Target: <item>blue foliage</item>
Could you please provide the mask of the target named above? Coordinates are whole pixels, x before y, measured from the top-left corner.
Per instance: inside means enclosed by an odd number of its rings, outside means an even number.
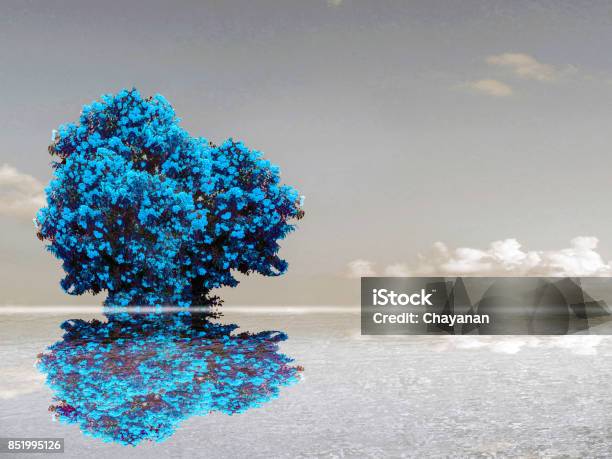
[[[263,158],[260,153],[230,139],[217,146],[202,138],[191,137],[180,125],[172,107],[161,95],[143,99],[137,90],[124,90],[83,107],[78,123],[62,125],[49,149],[54,159],[54,178],[46,189],[47,205],[37,213],[38,237],[49,242],[47,247],[62,263],[66,275],[60,284],[70,294],[108,292],[106,305],[175,305],[210,304],[210,289],[237,284],[233,271],[249,274],[255,272],[268,276],[283,274],[288,264],[278,256],[278,242],[294,229],[293,221],[303,217],[297,190],[280,183],[279,169]]]
[[[38,368],[47,375],[47,383],[55,393],[55,403],[49,408],[60,421],[77,424],[85,434],[111,442],[134,445],[144,440],[163,441],[173,434],[178,425],[188,417],[217,411],[232,415],[260,405],[278,396],[280,387],[296,383],[302,368],[289,365],[292,360],[278,351],[278,343],[288,338],[283,332],[233,333],[237,326],[212,323],[201,315],[184,312],[176,314],[135,316],[126,313],[107,315],[108,322],[75,320],[63,322],[62,326],[66,331],[64,338],[39,355]]]

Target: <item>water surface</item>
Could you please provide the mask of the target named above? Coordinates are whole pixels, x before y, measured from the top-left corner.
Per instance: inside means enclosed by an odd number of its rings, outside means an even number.
[[[360,318],[357,310],[285,308],[252,309],[227,307],[218,323],[238,323],[241,331],[282,330],[290,338],[279,343],[279,352],[295,359],[291,364],[305,367],[299,383],[281,387],[278,396],[252,409],[230,415],[216,410],[205,416],[192,416],[179,423],[174,433],[161,443],[144,441],[134,447],[110,443],[83,434],[78,424],[54,423],[48,409],[55,396],[34,365],[38,353],[63,337],[59,323],[76,317],[74,311],[57,314],[1,314],[0,349],[2,353],[0,389],[0,429],[3,435],[65,437],[67,457],[163,457],[332,457],[607,457],[612,445],[610,382],[612,375],[612,340],[606,336],[522,337],[447,337],[443,336],[363,337],[359,334]],[[105,318],[100,315],[79,313],[80,319]]]

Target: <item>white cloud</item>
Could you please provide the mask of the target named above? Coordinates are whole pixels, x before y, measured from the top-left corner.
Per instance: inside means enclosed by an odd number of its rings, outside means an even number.
[[[387,266],[384,271],[384,275],[390,277],[406,277],[411,275],[411,271],[408,265],[404,263],[398,263]]]
[[[347,277],[351,278],[355,278],[376,276],[376,273],[373,267],[373,263],[369,261],[361,259],[351,261],[348,265]]]
[[[489,276],[612,276],[612,264],[605,262],[597,251],[598,239],[594,237],[579,236],[571,240],[568,248],[547,251],[537,250],[523,250],[521,245],[516,239],[512,238],[492,242],[489,247],[484,249],[465,247],[450,249],[442,242],[436,242],[427,254],[419,256],[419,260],[413,268],[401,264],[405,272],[415,275],[450,276],[458,275]],[[387,266],[386,272],[401,272],[397,268],[400,264]]]
[[[343,0],[328,0],[327,2],[329,7],[340,7],[343,2]]]
[[[474,90],[491,96],[498,97],[506,97],[512,95],[513,91],[511,87],[504,83],[497,80],[491,79],[482,79],[468,83],[468,87]]]
[[[487,63],[491,65],[508,68],[514,72],[518,76],[525,79],[532,79],[540,81],[552,81],[557,78],[558,71],[551,65],[541,63],[533,57],[527,54],[519,53],[505,53],[491,56],[486,59]]]
[[[19,172],[17,169],[7,164],[3,164],[0,168],[0,215],[4,215],[21,218],[34,218],[36,211],[45,204],[44,187],[38,180],[30,175]]]
[[[581,236],[571,239],[569,247],[556,250],[524,250],[519,242],[513,238],[495,241],[486,248],[461,247],[452,249],[442,242],[435,242],[427,254],[419,254],[416,264],[398,263],[388,265],[384,270],[385,276],[540,276],[612,276],[612,262],[606,263],[597,251],[598,238],[590,236]],[[530,349],[560,349],[579,355],[596,355],[602,346],[608,347],[612,342],[609,337],[593,335],[568,335],[556,337],[516,336],[503,337],[499,336],[431,336],[425,337],[434,350],[441,352],[456,350],[480,350],[512,355]],[[372,269],[373,263],[362,260],[356,260],[356,266]]]

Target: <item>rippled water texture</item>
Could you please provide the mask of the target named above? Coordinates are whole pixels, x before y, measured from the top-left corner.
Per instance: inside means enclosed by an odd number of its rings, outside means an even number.
[[[290,339],[278,343],[280,352],[294,359],[291,365],[304,367],[299,383],[280,388],[279,397],[230,416],[216,410],[205,416],[192,416],[177,424],[175,433],[161,443],[143,441],[135,447],[109,443],[82,434],[79,424],[52,423],[48,407],[55,396],[34,365],[37,353],[63,337],[58,325],[76,314],[0,315],[2,326],[1,340],[0,429],[5,435],[63,437],[67,440],[65,457],[244,457],[585,457],[608,457],[612,448],[612,401],[610,395],[612,339],[606,336],[523,337],[446,337],[442,336],[360,337],[358,313],[333,310],[269,310],[235,311],[228,307],[219,323],[238,323],[241,331],[284,330]],[[89,320],[95,316],[82,314],[80,318]]]

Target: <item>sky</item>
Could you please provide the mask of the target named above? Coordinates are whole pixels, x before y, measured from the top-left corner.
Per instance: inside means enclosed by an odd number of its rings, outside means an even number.
[[[283,278],[252,277],[222,295],[230,304],[358,304],[358,275],[538,273],[611,275],[612,213],[607,211],[606,197],[612,193],[611,168],[612,61],[607,58],[612,37],[612,4],[604,1],[351,1],[347,0],[182,2],[130,1],[4,1],[0,4],[0,225],[0,304],[100,304],[104,298],[70,297],[59,289],[60,267],[35,236],[30,217],[42,203],[40,191],[51,178],[47,149],[53,128],[77,119],[81,106],[106,93],[135,86],[144,94],[161,93],[171,102],[188,132],[218,142],[230,137],[241,140],[281,167],[283,180],[304,194],[306,216],[283,244],[282,253],[291,266]]]

